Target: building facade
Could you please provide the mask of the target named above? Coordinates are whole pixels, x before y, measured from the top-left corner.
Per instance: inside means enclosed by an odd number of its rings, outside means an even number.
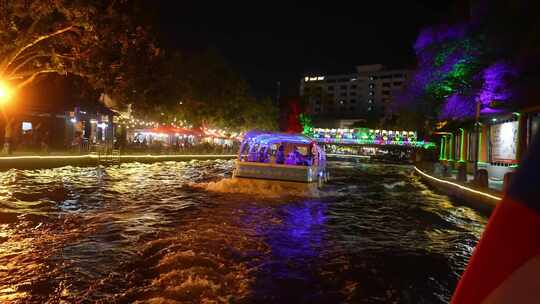
[[[440,145],[439,160],[449,171],[462,169],[464,173],[462,179],[466,181],[465,173],[474,176],[475,172],[474,167],[476,163],[478,171],[485,171],[486,184],[480,184],[498,191],[503,190],[505,175],[514,172],[519,166],[526,151],[540,131],[540,106],[524,108],[511,112],[480,116],[478,126],[471,120],[449,123],[450,126],[443,126],[436,132],[440,137]]]
[[[300,88],[300,93],[307,101],[307,113],[314,117],[332,117],[344,119],[376,120],[382,118],[385,108],[391,103],[396,92],[402,89],[410,73],[410,70],[390,70],[379,64],[373,65],[362,65],[356,67],[356,73],[336,75],[307,75],[301,79]]]

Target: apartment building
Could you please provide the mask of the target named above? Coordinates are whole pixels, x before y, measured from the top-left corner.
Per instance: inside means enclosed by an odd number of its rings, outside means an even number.
[[[402,89],[408,76],[411,72],[403,69],[399,70],[394,70],[386,69],[382,64],[376,64],[372,65],[362,65],[356,67],[356,73],[336,75],[307,75],[301,79],[300,90],[300,95],[306,97],[308,102],[307,113],[315,117],[331,117],[345,119],[378,119],[383,115],[385,107],[389,105],[398,90]]]

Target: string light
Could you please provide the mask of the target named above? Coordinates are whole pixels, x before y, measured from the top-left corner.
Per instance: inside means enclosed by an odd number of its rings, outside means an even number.
[[[434,180],[438,182],[453,186],[469,192],[484,196],[485,197],[495,200],[499,201],[503,198],[496,196],[483,192],[464,186],[456,183],[441,179],[434,177],[422,171],[415,166],[415,170],[423,176],[430,179]]]

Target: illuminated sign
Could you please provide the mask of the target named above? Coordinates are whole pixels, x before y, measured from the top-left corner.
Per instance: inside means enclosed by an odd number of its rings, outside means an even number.
[[[490,129],[491,149],[491,155],[492,161],[496,162],[513,163],[517,163],[516,156],[517,156],[518,136],[518,127],[519,125],[517,121],[513,121],[500,124],[492,125]]]
[[[32,123],[30,122],[22,122],[22,131],[24,132],[32,130]]]
[[[323,76],[314,76],[312,77],[305,77],[304,80],[305,82],[314,81],[321,81],[325,79],[325,77]]]

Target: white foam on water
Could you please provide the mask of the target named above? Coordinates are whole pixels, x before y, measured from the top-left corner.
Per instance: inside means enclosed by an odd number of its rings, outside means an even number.
[[[384,184],[383,182],[383,186],[387,189],[392,189],[396,187],[397,186],[405,186],[405,182],[404,181],[400,181],[398,182],[397,182],[389,184]]]
[[[204,189],[211,192],[228,193],[237,193],[269,197],[297,196],[304,197],[317,197],[321,195],[321,191],[317,190],[317,183],[309,183],[278,181],[257,179],[237,178],[228,178],[215,182],[203,183],[191,185],[191,186]]]

